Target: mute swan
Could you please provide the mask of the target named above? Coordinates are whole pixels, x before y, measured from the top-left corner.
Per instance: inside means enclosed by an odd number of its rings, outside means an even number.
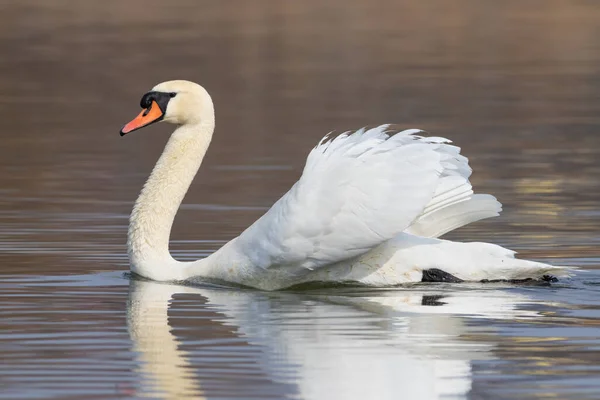
[[[140,104],[144,111],[121,129],[121,136],[161,120],[177,126],[134,205],[128,231],[128,250],[131,272],[147,278],[160,281],[198,280],[232,283],[267,290],[275,290],[307,282],[351,282],[374,286],[385,286],[424,281],[463,281],[533,279],[545,279],[547,274],[559,276],[569,275],[567,268],[513,258],[514,252],[489,243],[460,243],[438,239],[443,234],[472,222],[499,215],[502,206],[492,195],[474,194],[468,179],[471,173],[467,158],[447,138],[419,136],[422,131],[412,129],[389,135],[387,125],[332,137],[325,136],[309,154],[301,177],[283,197],[264,215],[247,229],[209,257],[193,262],[178,262],[169,254],[169,237],[175,214],[207,151],[215,126],[214,106],[210,96],[202,86],[188,81],[177,80],[160,83],[142,97]]]

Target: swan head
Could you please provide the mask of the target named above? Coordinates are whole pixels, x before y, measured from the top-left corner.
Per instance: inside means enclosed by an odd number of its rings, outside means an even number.
[[[174,80],[158,84],[142,96],[139,104],[143,110],[138,116],[124,126],[120,132],[121,136],[160,121],[180,125],[208,123],[214,123],[214,110],[211,97],[203,87],[193,82],[182,80]]]

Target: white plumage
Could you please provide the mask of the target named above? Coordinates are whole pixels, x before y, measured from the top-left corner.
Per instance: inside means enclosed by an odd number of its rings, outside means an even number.
[[[164,120],[179,124],[139,198],[132,216],[128,241],[132,271],[152,279],[163,280],[202,279],[225,281],[270,290],[282,288],[310,281],[351,282],[380,286],[420,281],[424,270],[437,268],[464,280],[541,278],[544,274],[565,275],[565,268],[515,259],[512,251],[487,243],[457,243],[434,238],[468,223],[498,215],[501,210],[501,204],[491,195],[474,195],[469,179],[471,172],[467,158],[445,138],[421,136],[422,131],[412,129],[390,134],[387,125],[332,137],[326,135],[310,153],[300,179],[269,211],[241,234],[208,258],[191,263],[176,262],[168,253],[168,236],[174,216],[207,150],[214,128],[214,114],[211,98],[203,88],[190,82],[174,81],[158,85],[153,91],[177,94],[169,101]]]
[[[263,268],[307,269],[312,270],[344,259],[362,254],[384,241],[392,238],[410,226],[431,200],[439,186],[460,185],[466,180],[456,175],[465,159],[451,158],[445,144],[432,143],[412,135],[413,131],[404,131],[390,137],[385,132],[386,125],[365,131],[361,130],[353,134],[345,133],[331,140],[324,139],[309,155],[301,179],[269,211],[238,238],[238,244],[256,266]],[[456,182],[446,184],[449,179]],[[266,233],[269,240],[263,240]]]

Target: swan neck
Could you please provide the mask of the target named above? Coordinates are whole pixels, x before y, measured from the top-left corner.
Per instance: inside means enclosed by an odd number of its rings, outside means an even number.
[[[175,280],[181,278],[175,275],[182,269],[173,266],[177,263],[169,254],[169,238],[173,222],[178,209],[203,160],[210,143],[214,129],[214,118],[203,119],[203,123],[181,125],[173,133],[135,203],[130,219],[128,235],[128,252],[132,271],[147,278],[158,280]]]

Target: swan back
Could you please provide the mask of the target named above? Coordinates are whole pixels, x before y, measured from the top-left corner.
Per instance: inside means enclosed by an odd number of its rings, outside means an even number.
[[[301,179],[262,217],[236,239],[236,246],[240,253],[249,258],[251,266],[266,269],[284,268],[288,276],[294,276],[363,254],[407,229],[435,196],[437,187],[468,185],[469,168],[467,159],[459,154],[459,149],[447,143],[446,139],[418,137],[419,130],[409,130],[390,135],[386,124],[372,129],[342,134],[332,139],[326,137],[310,152]]]

